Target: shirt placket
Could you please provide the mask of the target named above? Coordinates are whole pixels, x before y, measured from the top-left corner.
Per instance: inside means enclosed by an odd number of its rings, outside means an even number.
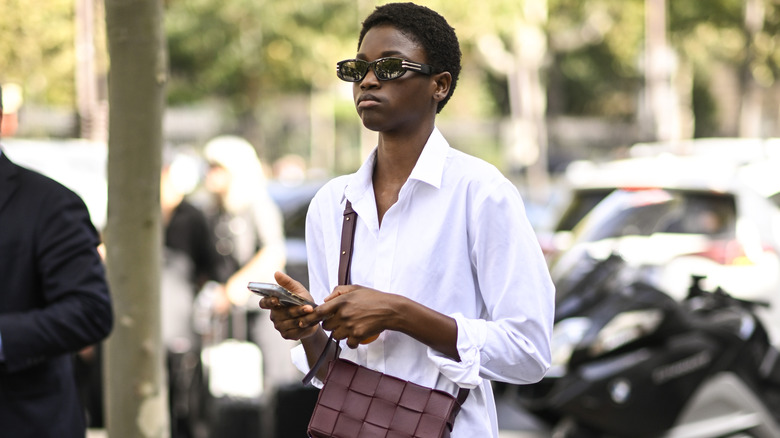
[[[374,287],[378,290],[393,293],[397,293],[401,291],[394,291],[392,277],[396,254],[400,224],[405,212],[411,184],[408,180],[400,191],[398,200],[385,214],[378,232],[376,251],[376,262],[374,266],[374,276],[375,282]],[[368,366],[383,372],[385,371],[385,361],[384,340],[382,336],[370,345],[366,352],[366,359]]]

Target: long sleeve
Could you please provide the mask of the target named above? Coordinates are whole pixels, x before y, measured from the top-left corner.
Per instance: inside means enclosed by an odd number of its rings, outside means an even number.
[[[59,185],[41,184],[17,195],[31,199],[23,210],[28,216],[4,228],[12,235],[2,254],[3,272],[11,280],[4,283],[6,303],[0,314],[0,331],[3,335],[3,348],[6,370],[11,371],[25,368],[60,355],[80,350],[105,338],[112,328],[113,316],[103,263],[97,251],[99,239],[83,201],[72,192]],[[35,190],[45,190],[43,195]]]

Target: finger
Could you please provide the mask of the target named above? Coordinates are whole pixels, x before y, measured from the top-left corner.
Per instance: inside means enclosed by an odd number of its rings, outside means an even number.
[[[323,304],[314,309],[313,313],[321,323],[324,329],[329,330],[334,330],[339,327],[342,321],[336,317],[336,314],[334,310],[323,308]]]
[[[277,271],[274,275],[275,279],[279,285],[296,295],[298,295],[307,300],[313,302],[314,300],[310,293],[303,284],[299,282],[283,272]]]
[[[338,329],[338,324],[328,320],[329,319],[325,319],[321,322],[323,329],[330,331],[334,331],[337,327]]]
[[[304,317],[308,315],[314,314],[316,308],[310,305],[304,305],[302,306],[286,306],[291,316],[297,318]],[[319,317],[315,314],[314,318],[319,320]]]
[[[350,337],[348,337],[347,340],[347,346],[351,349],[355,349],[359,346],[359,342],[356,338]]]
[[[320,324],[321,320],[316,314],[312,313],[312,314],[305,315],[297,318],[299,328],[305,328]]]
[[[278,284],[291,292],[298,294],[305,292],[308,296],[308,292],[302,284],[285,273],[278,271],[273,274],[275,279]]]
[[[337,297],[351,292],[357,289],[359,286],[351,285],[340,285],[335,287],[331,294],[327,296],[323,301],[326,302],[336,298]]]
[[[296,331],[302,329],[306,329],[318,325],[319,321],[316,317],[311,317],[305,314],[301,318],[300,309],[295,307],[284,306],[277,309],[271,309],[270,318],[274,325],[280,332],[285,331]]]
[[[334,340],[339,341],[339,342],[348,338],[347,333],[339,328],[334,328],[330,333]]]
[[[300,329],[307,329],[310,327],[318,325],[318,321],[310,321],[303,318],[299,318],[301,319],[297,319],[297,327]]]
[[[279,332],[294,334],[308,330],[313,326],[317,326],[317,322],[302,318],[294,317],[289,313],[290,307],[271,312],[271,320],[274,324],[274,326]]]
[[[282,306],[281,305],[279,301],[276,297],[263,297],[259,302],[259,306],[264,309],[278,309]]]

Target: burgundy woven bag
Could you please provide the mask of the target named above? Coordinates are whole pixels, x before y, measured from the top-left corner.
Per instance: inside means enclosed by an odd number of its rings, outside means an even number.
[[[469,389],[460,388],[457,398],[447,392],[423,386],[379,372],[338,357],[340,349],[331,336],[319,359],[304,379],[304,383],[309,383],[323,363],[330,346],[336,344],[336,358],[330,362],[327,375],[308,426],[308,433],[311,438],[448,438],[453,427],[455,417],[469,394]],[[344,213],[339,271],[339,284],[348,284],[355,224],[357,216],[348,200]]]

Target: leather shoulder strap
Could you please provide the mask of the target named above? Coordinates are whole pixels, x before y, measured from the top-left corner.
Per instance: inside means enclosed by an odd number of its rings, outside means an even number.
[[[353,209],[349,200],[347,200],[343,216],[343,220],[342,229],[338,279],[340,285],[345,285],[350,283],[351,260],[353,251],[353,244],[355,232],[355,226],[357,215]]]
[[[353,209],[349,200],[347,200],[343,216],[338,278],[340,285],[350,284],[351,261],[353,250],[353,245],[357,215]],[[319,357],[314,365],[304,377],[302,382],[307,385],[324,363],[331,345],[334,344],[338,347],[338,342],[334,341],[331,333],[327,343]],[[335,354],[338,355],[339,351]]]

